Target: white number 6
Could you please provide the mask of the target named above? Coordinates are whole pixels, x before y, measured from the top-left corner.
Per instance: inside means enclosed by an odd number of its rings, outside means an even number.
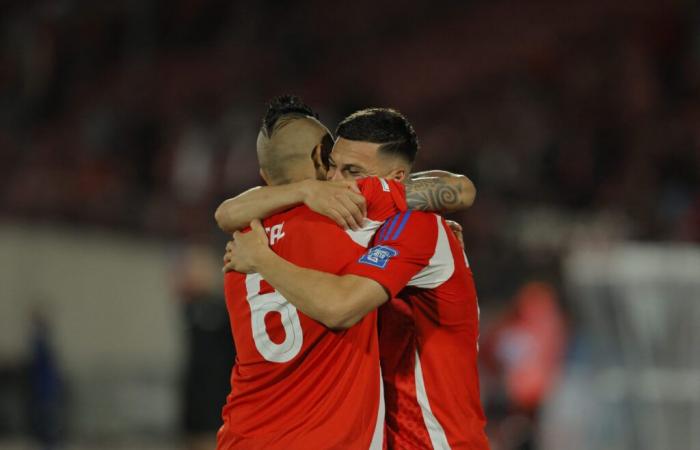
[[[282,363],[292,360],[299,352],[303,343],[303,336],[299,318],[296,308],[285,299],[281,294],[276,291],[264,294],[259,294],[262,277],[258,273],[246,275],[247,300],[251,310],[252,334],[257,349],[265,359],[272,362]],[[281,316],[281,321],[285,334],[284,342],[278,344],[272,341],[268,335],[265,323],[265,316],[271,312],[278,312]]]

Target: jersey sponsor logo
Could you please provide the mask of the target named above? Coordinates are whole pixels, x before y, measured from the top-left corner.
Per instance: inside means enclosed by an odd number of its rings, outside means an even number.
[[[383,269],[385,268],[391,258],[398,255],[398,251],[386,245],[378,245],[368,250],[359,260],[359,262],[365,264],[377,267]]]

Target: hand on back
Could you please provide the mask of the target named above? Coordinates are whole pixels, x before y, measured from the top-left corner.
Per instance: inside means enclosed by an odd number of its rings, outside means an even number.
[[[463,250],[465,248],[464,243],[463,233],[463,229],[461,225],[457,222],[450,220],[446,220],[447,225],[448,225],[455,236],[458,240]]]
[[[343,228],[357,230],[361,228],[363,220],[367,213],[365,200],[354,181],[327,181],[309,180],[304,187],[304,203],[312,210],[331,219]]]

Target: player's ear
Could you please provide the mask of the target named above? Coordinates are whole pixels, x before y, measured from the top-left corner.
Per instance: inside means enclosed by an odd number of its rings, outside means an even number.
[[[312,151],[311,157],[314,162],[315,165],[322,165],[321,150],[321,144],[317,144]]]
[[[405,168],[401,167],[400,168],[396,168],[389,172],[389,174],[385,177],[384,178],[396,180],[400,182],[402,182],[407,176],[408,172]]]
[[[260,175],[267,185],[271,185],[269,178],[266,173],[264,169],[260,168],[259,173]]]
[[[325,162],[323,156],[323,149],[321,144],[318,144],[312,151],[311,157],[313,162],[315,174],[315,178],[318,180],[327,180],[328,175],[329,166],[328,168],[327,157]]]

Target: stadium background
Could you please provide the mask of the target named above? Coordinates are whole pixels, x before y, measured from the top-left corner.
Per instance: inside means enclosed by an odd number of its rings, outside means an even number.
[[[469,175],[479,189],[474,207],[454,218],[464,225],[467,252],[475,274],[482,313],[482,386],[493,449],[700,449],[700,379],[699,336],[694,324],[700,317],[700,11],[695,1],[557,1],[381,2],[362,0],[346,3],[196,0],[102,2],[58,0],[0,3],[0,448],[140,449],[189,448],[212,412],[216,417],[224,397],[212,410],[203,399],[217,396],[228,375],[231,356],[222,304],[219,265],[226,237],[215,228],[212,213],[220,201],[260,182],[253,147],[266,100],[283,93],[300,94],[332,129],[345,114],[366,106],[392,106],[402,111],[414,125],[422,145],[417,169],[441,168]]]

